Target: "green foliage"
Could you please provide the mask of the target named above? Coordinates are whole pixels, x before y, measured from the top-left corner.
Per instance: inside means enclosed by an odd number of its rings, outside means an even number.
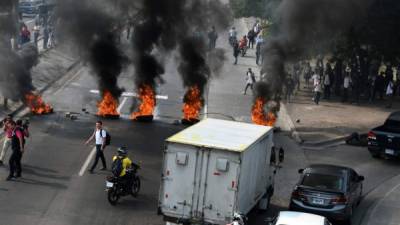
[[[274,1],[278,1],[276,0],[230,0],[230,4],[233,11],[235,17],[249,17],[251,16],[263,18],[267,18],[268,16],[266,15],[268,11],[267,7],[268,7],[269,2]]]

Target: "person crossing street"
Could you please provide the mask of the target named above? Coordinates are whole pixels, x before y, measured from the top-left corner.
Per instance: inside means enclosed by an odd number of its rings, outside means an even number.
[[[104,155],[104,151],[106,147],[106,140],[107,134],[105,130],[103,129],[102,124],[103,126],[102,121],[98,121],[97,120],[95,129],[93,133],[85,143],[87,146],[94,138],[95,140],[96,154],[95,160],[89,172],[92,173],[96,167],[99,160],[100,159],[101,159],[103,167],[102,166],[101,170],[105,170],[107,169],[106,162]]]

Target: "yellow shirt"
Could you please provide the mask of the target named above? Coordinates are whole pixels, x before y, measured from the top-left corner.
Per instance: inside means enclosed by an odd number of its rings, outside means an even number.
[[[121,177],[125,176],[126,172],[126,169],[131,167],[132,161],[127,157],[126,157],[122,159],[122,166],[123,168],[120,174],[120,178]],[[121,157],[119,156],[114,156],[113,159],[114,162],[117,158],[117,157]]]

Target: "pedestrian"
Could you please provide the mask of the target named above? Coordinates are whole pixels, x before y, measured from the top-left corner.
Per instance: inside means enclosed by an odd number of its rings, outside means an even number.
[[[351,86],[352,82],[351,75],[351,69],[347,64],[345,71],[345,76],[343,80],[343,91],[342,102],[346,102],[348,99],[349,90]]]
[[[305,64],[303,74],[304,81],[305,79],[306,88],[310,88],[310,80],[312,72],[312,69],[310,63],[307,61]]]
[[[102,166],[101,170],[105,170],[107,169],[106,162],[104,155],[104,151],[106,146],[106,140],[107,134],[105,130],[103,129],[102,124],[103,126],[102,121],[97,121],[96,124],[95,129],[93,133],[86,142],[86,145],[90,143],[94,138],[95,140],[96,154],[95,160],[89,172],[92,173],[96,167],[99,159],[101,159],[103,167]]]
[[[385,71],[381,71],[379,75],[376,77],[374,90],[372,98],[372,100],[375,100],[376,95],[379,94],[380,100],[383,100],[383,95],[385,87],[384,72]]]
[[[261,25],[259,21],[260,20],[256,20],[255,24],[253,26],[253,30],[256,36],[260,34],[259,33],[261,32]]]
[[[317,81],[314,87],[314,100],[315,104],[319,105],[319,103],[321,95],[322,89],[321,81],[320,79],[318,80]]]
[[[256,39],[256,64],[259,65],[260,57],[262,53],[262,48],[264,43],[264,39],[263,39],[262,35],[258,35]]]
[[[126,39],[129,40],[131,32],[131,28],[132,30],[134,26],[133,18],[131,17],[129,17],[127,21],[127,34]]]
[[[12,154],[10,157],[9,161],[9,165],[10,169],[9,174],[6,180],[9,181],[15,178],[21,177],[22,174],[21,159],[24,152],[24,135],[22,130],[15,125],[17,124],[13,121],[12,120],[9,124],[12,131],[11,146],[12,150]]]
[[[246,84],[245,88],[243,92],[243,93],[245,96],[248,88],[249,86],[253,92],[253,86],[255,82],[256,82],[254,73],[252,72],[251,68],[248,68],[248,72],[247,70],[246,75],[245,81],[246,79]]]
[[[247,37],[249,41],[248,46],[248,48],[250,48],[251,46],[252,50],[255,42],[256,35],[253,29],[252,29],[248,32]]]
[[[394,86],[393,80],[389,80],[386,90],[386,94],[388,98],[388,102],[389,101],[387,106],[385,107],[390,108],[392,107],[393,100]]]
[[[13,121],[11,115],[9,115],[1,122],[0,127],[2,127],[5,134],[5,138],[3,143],[2,150],[0,154],[0,165],[3,165],[4,163],[4,159],[8,150],[11,146],[12,134],[12,130],[10,126],[10,122]]]
[[[291,75],[288,75],[286,80],[285,89],[286,89],[285,94],[286,95],[285,98],[288,103],[290,103],[290,100],[293,93],[293,91],[295,87],[295,83]]]
[[[35,25],[33,29],[34,39],[34,43],[37,48],[38,44],[38,40],[40,33],[40,27],[38,23],[36,24]]]
[[[233,47],[234,45],[237,41],[237,32],[235,28],[236,27],[232,27],[229,31],[229,40],[228,40],[231,46]]]
[[[235,59],[234,64],[235,65],[237,64],[238,58],[240,51],[239,47],[239,43],[236,41],[233,45],[233,55]]]
[[[215,49],[216,45],[216,40],[217,42],[218,35],[214,26],[212,26],[211,30],[208,34],[209,44],[209,50]]]
[[[30,42],[30,35],[31,35],[29,30],[28,29],[26,25],[23,25],[20,33],[21,43],[22,46],[24,44]]]
[[[49,37],[49,30],[48,26],[45,26],[43,32],[43,49],[47,49]]]
[[[324,88],[324,99],[330,99],[331,90],[331,86],[332,76],[333,71],[331,66],[330,63],[327,63],[326,66],[326,70],[324,76],[323,82]]]

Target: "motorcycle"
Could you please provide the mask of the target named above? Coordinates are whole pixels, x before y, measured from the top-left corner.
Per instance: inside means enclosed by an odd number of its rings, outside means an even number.
[[[106,189],[108,200],[111,205],[116,205],[119,199],[124,196],[131,195],[136,198],[140,190],[141,182],[139,177],[136,172],[140,169],[140,165],[132,164],[132,168],[127,169],[126,172],[126,178],[122,179],[119,177],[112,176],[108,176],[106,179]]]

